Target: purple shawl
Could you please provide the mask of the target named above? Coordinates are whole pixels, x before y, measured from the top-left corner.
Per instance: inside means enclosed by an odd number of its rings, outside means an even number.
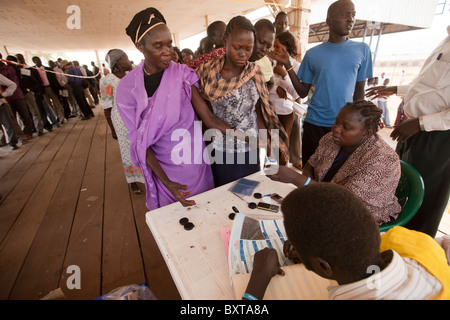
[[[131,159],[142,171],[145,178],[147,207],[151,210],[164,206],[177,201],[147,165],[146,160],[146,150],[151,147],[159,163],[170,180],[186,185],[193,195],[206,191],[214,187],[213,179],[210,166],[203,161],[203,151],[205,147],[201,127],[191,103],[192,85],[198,86],[198,78],[195,71],[183,65],[172,62],[164,72],[160,85],[151,98],[148,97],[144,84],[143,61],[119,82],[116,93],[116,102],[118,110],[129,132],[128,137],[130,141],[130,153]],[[180,158],[185,160],[180,164]]]

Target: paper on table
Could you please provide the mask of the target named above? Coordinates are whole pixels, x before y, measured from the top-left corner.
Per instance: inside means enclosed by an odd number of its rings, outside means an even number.
[[[328,294],[327,287],[333,283],[329,280],[321,277],[305,268],[303,264],[296,264],[281,268],[286,272],[284,276],[276,275],[278,276],[273,277],[267,288],[263,300],[328,300]],[[245,292],[248,282],[250,278],[250,274],[242,274],[238,275],[232,276],[232,282],[236,300],[240,299]]]
[[[228,190],[232,192],[232,193],[239,194],[245,196],[249,196],[253,194],[253,192],[258,185],[260,185],[258,181],[243,178],[239,180]]]
[[[315,299],[328,299],[328,294],[327,287],[332,284],[329,280],[322,278],[314,273],[309,271],[301,264],[293,265],[292,262],[285,258],[283,252],[283,247],[284,243],[287,238],[282,220],[258,220],[252,219],[242,214],[236,214],[229,239],[229,247],[228,258],[229,270],[236,299],[240,299],[245,291],[253,266],[253,257],[256,252],[266,247],[272,248],[277,251],[280,264],[285,272],[285,276],[275,276],[271,281],[264,297],[266,299],[280,299],[285,300],[296,299],[300,300]]]
[[[229,244],[231,232],[231,228],[222,228],[221,230],[222,240],[224,245],[224,249],[226,254],[227,261],[228,263],[228,258]]]
[[[283,257],[283,246],[286,238],[285,234],[284,225],[282,220],[255,220],[243,214],[237,213],[235,217],[229,240],[228,260],[230,275],[247,273],[251,273],[253,264],[253,257],[256,252],[267,247],[277,250],[279,258],[280,265],[284,266],[292,263]]]

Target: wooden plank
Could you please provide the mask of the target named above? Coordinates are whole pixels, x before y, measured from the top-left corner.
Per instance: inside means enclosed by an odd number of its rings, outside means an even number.
[[[82,130],[72,130],[55,158],[54,162],[61,161],[59,155],[70,154],[70,159],[67,163],[44,218],[35,237],[9,299],[39,299],[58,287],[61,270],[74,215],[83,176],[79,173],[84,172],[90,148],[93,133],[96,126],[96,121],[87,122]],[[41,255],[45,251],[45,256]]]
[[[141,248],[142,255],[145,267],[146,277],[150,290],[154,293],[157,298],[161,300],[177,300],[181,299],[177,289],[161,253],[145,220],[145,214],[149,211],[145,204],[146,200],[145,191],[145,185],[140,184],[140,188],[145,192],[141,195],[136,195],[132,193],[130,187],[130,192],[132,196],[133,209]]]
[[[2,199],[0,199],[0,205],[8,198],[8,196],[24,176],[28,174],[28,170],[34,162],[53,140],[57,134],[53,132],[36,139],[32,144],[28,142],[19,148],[18,153],[13,152],[5,159],[1,159],[0,174],[0,194],[2,194]],[[5,212],[10,212],[4,209],[0,207],[0,213]],[[20,206],[24,205],[23,200]],[[23,189],[15,189],[19,191]],[[73,126],[74,122],[70,125]]]
[[[102,240],[103,218],[104,185],[105,181],[105,152],[106,146],[105,142],[106,120],[99,115],[99,121],[94,135],[86,168],[83,174],[82,188],[79,197],[70,237],[60,278],[59,286],[64,293],[67,299],[92,299],[98,297],[101,292],[101,282]],[[81,277],[81,289],[69,289],[67,283],[71,274],[67,273],[68,267],[74,265],[80,267]]]
[[[124,176],[118,143],[108,135],[107,139],[106,160],[105,197],[104,222],[103,237],[102,294],[107,293],[120,286],[145,282],[145,275],[133,213],[128,186]]]
[[[25,142],[20,146],[18,150],[9,152],[9,153],[5,159],[1,159],[0,174],[0,192],[3,196],[3,200],[13,188],[35,160],[47,147],[57,135],[57,131],[61,129],[56,129],[52,132]],[[71,128],[75,125],[76,121],[74,120],[63,126],[67,128],[65,129]]]
[[[57,137],[39,158],[47,160],[49,166],[43,177],[32,194],[27,203],[0,245],[0,299],[7,299],[13,287],[15,281],[38,229],[48,209],[48,207],[70,156],[70,152],[65,151],[58,154],[57,152],[63,145],[69,132],[69,127],[59,130]],[[45,161],[39,161],[38,163],[45,163]],[[56,160],[51,162],[52,158]]]
[[[34,191],[51,162],[49,161],[50,155],[42,155],[42,151],[49,152],[52,158],[64,142],[67,135],[75,124],[76,123],[71,123],[60,129],[60,132],[52,137],[50,135],[47,139],[42,139],[42,143],[47,143],[42,146],[41,141],[32,146],[37,148],[37,150],[31,150],[30,153],[34,155],[27,160],[25,160],[26,157],[21,158],[24,162],[18,166],[28,167],[28,171],[18,170],[13,174],[17,174],[18,181],[11,193],[6,196],[4,200],[0,205],[0,243],[6,235],[6,234],[24,207],[27,201],[23,199],[28,199]],[[52,144],[53,148],[48,148],[48,144]],[[42,162],[41,157],[48,160]],[[28,166],[27,161],[31,161]],[[3,178],[1,184],[4,182]]]
[[[73,124],[55,134],[54,136],[42,139],[43,145],[41,145],[41,139],[37,144],[32,146],[40,145],[39,150],[34,152],[32,150],[30,154],[38,154],[37,158],[33,157],[28,160],[33,164],[24,174],[23,170],[17,170],[17,179],[21,179],[13,190],[13,193],[7,196],[4,196],[4,200],[0,205],[0,242],[2,241],[12,224],[16,219],[25,205],[26,201],[31,195],[40,181],[46,169],[50,163],[48,161],[36,160],[42,158],[42,150],[46,150],[54,155],[63,142],[67,134]],[[52,149],[47,148],[49,143],[52,143],[53,147]],[[24,167],[26,162],[23,158],[24,162]],[[2,178],[2,183],[5,182]]]
[[[21,158],[27,154],[31,147],[35,145],[38,141],[42,142],[40,138],[36,138],[22,143],[17,150],[13,151],[9,149],[9,146],[4,146],[0,148],[0,164],[1,162],[0,171],[0,179],[2,179],[4,175],[11,171],[14,166],[21,160]],[[42,144],[45,148],[46,142]],[[45,135],[41,137],[46,137]],[[2,190],[0,188],[0,193]]]

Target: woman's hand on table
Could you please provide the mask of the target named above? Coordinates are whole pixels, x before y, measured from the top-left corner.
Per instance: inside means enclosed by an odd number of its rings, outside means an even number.
[[[191,191],[187,192],[183,191],[188,189],[188,185],[182,185],[176,182],[170,181],[164,185],[166,186],[166,187],[172,194],[184,207],[191,206],[196,204],[194,200],[186,200],[186,196],[187,197],[193,193]]]
[[[271,166],[266,166],[265,169],[272,174],[267,174],[267,175],[271,180],[286,183],[291,183],[295,184],[296,176],[299,175],[296,171],[286,166],[279,165],[277,170]]]

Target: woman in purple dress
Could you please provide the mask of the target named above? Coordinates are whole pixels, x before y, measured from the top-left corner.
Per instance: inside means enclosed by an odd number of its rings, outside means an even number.
[[[205,144],[203,140],[201,124],[198,120],[195,110],[206,124],[211,121],[223,132],[231,127],[210,116],[205,103],[198,92],[198,78],[195,71],[184,65],[171,62],[172,44],[171,34],[161,13],[152,7],[137,13],[126,30],[139,52],[143,53],[145,59],[122,79],[117,87],[116,102],[120,114],[129,132],[130,146],[130,154],[133,162],[140,167],[144,175],[147,194],[147,207],[151,210],[179,201],[183,206],[195,205],[195,201],[185,199],[189,196],[198,194],[213,188],[214,184],[208,157],[204,157]]]

